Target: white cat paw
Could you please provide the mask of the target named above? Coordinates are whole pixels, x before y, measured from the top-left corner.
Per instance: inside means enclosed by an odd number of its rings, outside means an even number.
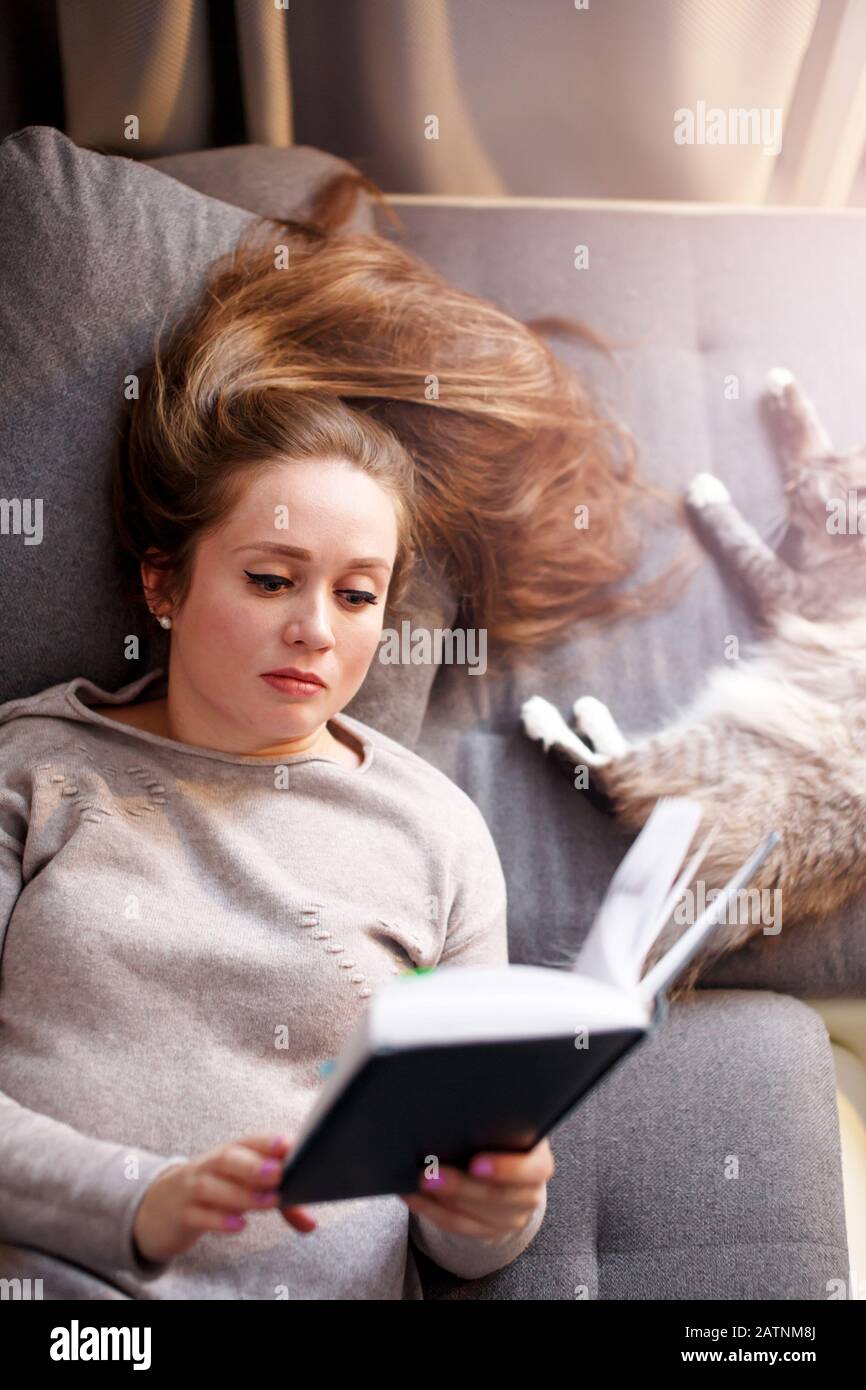
[[[730,494],[724,483],[714,475],[704,472],[694,476],[688,486],[686,495],[689,504],[695,508],[702,508],[713,503],[730,501]]]
[[[521,720],[524,730],[531,739],[542,742],[546,751],[560,736],[564,723],[558,709],[542,697],[533,695],[521,705]]]
[[[627,742],[620,732],[610,711],[604,703],[594,697],[589,696],[580,698],[572,705],[577,730],[591,739],[597,754],[604,756],[620,756],[628,750]]]
[[[530,738],[542,742],[545,752],[554,744],[572,754],[576,764],[599,768],[608,761],[608,757],[590,749],[565,722],[557,708],[541,697],[533,695],[521,707],[521,720],[525,731]]]
[[[768,372],[766,378],[766,388],[771,395],[781,397],[784,393],[786,387],[795,384],[795,377],[788,369],[781,367],[775,367]]]

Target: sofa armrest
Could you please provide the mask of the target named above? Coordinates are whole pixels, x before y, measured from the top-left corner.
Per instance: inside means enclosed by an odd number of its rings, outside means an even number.
[[[866,999],[837,998],[833,999],[808,999],[804,1001],[823,1018],[831,1044],[836,1078],[836,1098],[839,1117],[845,1210],[852,1279],[858,1286],[851,1291],[853,1297],[866,1298]]]

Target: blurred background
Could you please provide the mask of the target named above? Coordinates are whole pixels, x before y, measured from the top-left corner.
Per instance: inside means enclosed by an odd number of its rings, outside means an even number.
[[[866,206],[866,0],[0,0],[0,137],[29,124],[55,125],[82,146],[137,159],[240,144],[313,146],[347,158],[388,193],[457,196],[580,197],[839,207]]]

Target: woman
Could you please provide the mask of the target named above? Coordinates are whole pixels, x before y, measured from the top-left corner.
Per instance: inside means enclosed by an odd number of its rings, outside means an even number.
[[[528,1246],[542,1222],[553,1161],[546,1139],[529,1154],[482,1154],[467,1175],[448,1168],[414,1194],[280,1210],[274,1188],[294,1134],[314,1100],[324,1062],[338,1053],[377,986],[407,968],[507,962],[505,881],[493,841],[475,803],[439,771],[382,733],[340,712],[361,685],[376,654],[386,612],[398,611],[419,542],[439,550],[466,603],[503,641],[534,641],[562,630],[564,607],[540,607],[544,561],[500,582],[496,538],[508,520],[517,552],[536,526],[530,505],[547,488],[563,500],[586,469],[584,496],[596,495],[596,582],[585,558],[584,610],[614,611],[631,600],[598,596],[598,586],[627,571],[614,518],[631,493],[602,452],[601,436],[544,344],[491,306],[451,289],[450,318],[434,274],[379,237],[330,237],[292,223],[288,243],[241,247],[142,378],[114,470],[114,518],[126,574],[171,636],[169,662],[111,693],[83,677],[0,707],[3,972],[0,993],[0,1277],[42,1279],[44,1298],[421,1298],[410,1241],[447,1269],[470,1279],[503,1267]],[[562,566],[574,579],[573,545]]]

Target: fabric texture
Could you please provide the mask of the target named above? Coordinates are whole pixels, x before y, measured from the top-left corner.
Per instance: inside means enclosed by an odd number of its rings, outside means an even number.
[[[351,166],[315,148],[298,146],[288,150],[265,145],[240,145],[165,156],[146,161],[149,165],[207,196],[260,215],[279,218],[302,217],[309,214],[314,194],[342,167],[348,170]],[[375,230],[372,208],[366,197],[360,197],[346,231],[369,232]],[[247,171],[239,177],[239,169]]]
[[[488,1274],[517,1256],[542,1223],[544,1201],[524,1230],[492,1243],[444,1232],[391,1196],[306,1205],[321,1224],[308,1236],[292,1231],[276,1211],[250,1212],[246,1229],[230,1237],[207,1232],[190,1251],[158,1266],[135,1255],[131,1224],[147,1185],[164,1167],[255,1131],[295,1134],[320,1090],[323,1065],[338,1054],[377,988],[411,969],[507,963],[505,883],[495,846],[475,804],[440,772],[398,743],[343,713],[331,719],[332,734],[364,751],[355,770],[313,751],[273,761],[197,748],[113,721],[89,708],[165,694],[166,676],[159,667],[113,693],[82,677],[0,707],[0,926],[3,932],[0,994],[0,1273],[44,1279],[44,1297],[207,1298],[338,1298],[422,1298],[409,1235],[426,1254],[465,1279]]]

